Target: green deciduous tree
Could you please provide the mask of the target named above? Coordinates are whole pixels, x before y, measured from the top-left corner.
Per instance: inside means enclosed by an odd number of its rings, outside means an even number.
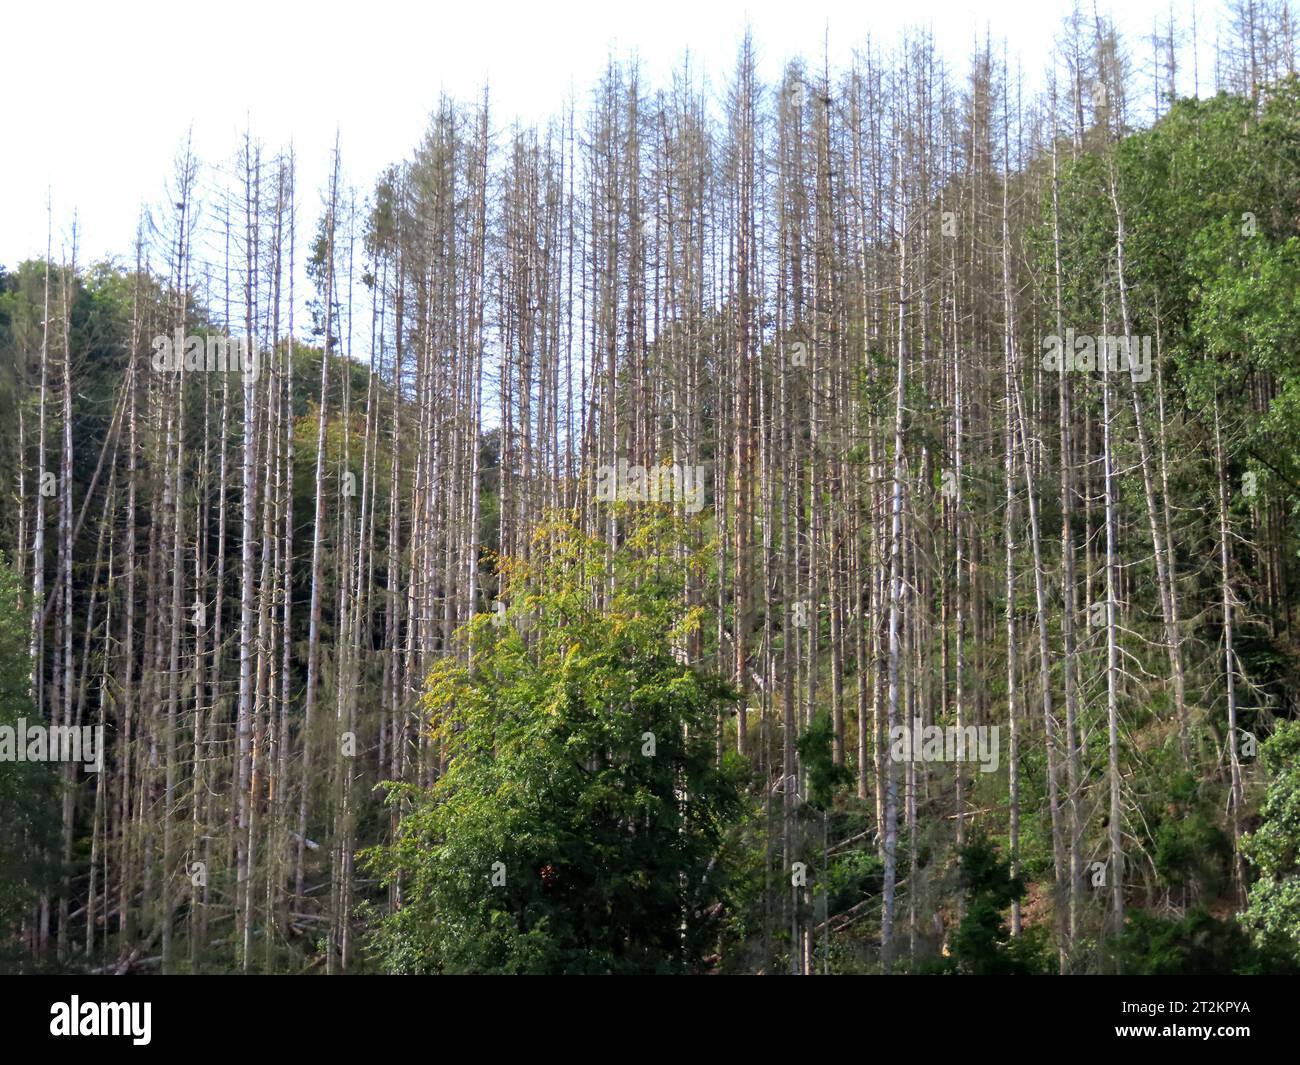
[[[460,634],[474,648],[471,668],[451,656],[440,660],[430,673],[424,705],[432,735],[444,748],[447,769],[432,788],[395,787],[393,800],[409,804],[393,845],[372,852],[372,861],[388,880],[404,877],[404,905],[383,921],[372,943],[382,967],[398,971],[499,972],[680,972],[697,968],[715,940],[726,887],[725,838],[742,802],[741,774],[734,754],[716,762],[714,734],[719,709],[735,699],[727,684],[685,660],[677,647],[702,620],[702,611],[680,606],[681,566],[668,561],[684,539],[682,526],[662,515],[641,522],[615,553],[563,523],[544,526],[533,544],[535,556],[554,560],[533,566],[505,565],[505,616],[479,615]],[[606,572],[613,576],[613,592],[602,593]]]
[[[1249,902],[1244,918],[1260,944],[1279,938],[1287,942],[1293,954],[1300,954],[1300,722],[1283,722],[1261,748],[1263,761],[1271,776],[1261,808],[1262,822],[1256,831],[1243,838],[1242,849],[1249,863],[1258,870],[1259,877],[1249,888]]]

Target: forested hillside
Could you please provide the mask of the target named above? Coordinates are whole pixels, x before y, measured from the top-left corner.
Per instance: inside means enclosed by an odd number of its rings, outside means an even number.
[[[441,101],[409,158],[354,188],[343,138],[324,190],[300,186],[294,153],[247,135],[226,160],[201,161],[183,144],[174,171],[147,188],[135,247],[89,265],[52,222],[49,254],[0,271],[0,965],[22,972],[1250,973],[1300,970],[1300,95],[1292,14],[1283,0],[1239,0],[1219,14],[1217,60],[1187,97],[1190,27],[1172,15],[1146,40],[1122,40],[1108,20],[1075,12],[1051,57],[1011,56],[991,37],[952,70],[925,33],[863,45],[846,69],[808,56],[768,83],[748,35],[730,71],[681,68],[663,85],[621,61],[538,128],[510,122],[482,98]],[[82,757],[57,756],[32,726],[75,727]]]

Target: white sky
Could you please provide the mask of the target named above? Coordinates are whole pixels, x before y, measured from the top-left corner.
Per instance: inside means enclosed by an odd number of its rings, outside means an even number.
[[[336,128],[339,132],[346,181],[365,193],[382,167],[410,155],[442,90],[460,99],[476,99],[489,80],[497,129],[516,117],[537,122],[558,111],[572,88],[584,96],[612,54],[639,57],[647,87],[661,86],[686,53],[717,91],[730,77],[745,24],[752,27],[765,78],[775,80],[785,59],[800,55],[815,65],[827,43],[833,68],[868,38],[890,47],[906,25],[931,28],[948,63],[963,73],[974,41],[989,31],[1036,82],[1070,0],[925,0],[842,2],[827,0],[587,0],[459,0],[455,3],[382,0],[312,3],[66,0],[20,3],[5,10],[0,25],[0,77],[6,96],[0,133],[0,262],[10,267],[45,250],[47,188],[52,199],[56,258],[77,212],[81,262],[113,255],[128,258],[141,204],[161,202],[175,156],[192,126],[196,154],[207,164],[231,158],[246,124],[271,152],[292,140],[299,156],[300,226],[314,226]],[[1193,0],[1097,0],[1102,12],[1112,11],[1139,63],[1148,63],[1152,19],[1169,15],[1189,33]],[[1202,91],[1208,83],[1218,0],[1196,0]],[[1181,78],[1180,92],[1191,92],[1191,68]]]

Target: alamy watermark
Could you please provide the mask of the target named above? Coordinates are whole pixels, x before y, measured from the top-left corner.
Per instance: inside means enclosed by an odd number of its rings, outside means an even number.
[[[87,772],[100,772],[103,768],[104,726],[47,726],[43,724],[28,725],[26,718],[19,718],[16,725],[0,725],[0,761],[13,762],[83,762]]]
[[[629,502],[654,502],[683,503],[686,513],[697,514],[704,506],[704,489],[705,469],[703,465],[676,464],[651,466],[630,465],[625,458],[620,458],[616,465],[601,464],[596,471],[596,500],[604,502],[620,501]]]
[[[143,1046],[151,1042],[151,1002],[82,1002],[78,995],[71,995],[69,1001],[57,1001],[50,1006],[51,1019],[48,1030],[52,1036],[98,1036],[131,1037],[133,1045]]]
[[[1146,383],[1151,377],[1151,336],[1098,335],[1078,334],[1070,327],[1063,338],[1055,334],[1044,337],[1043,368],[1051,372],[1082,371],[1131,372],[1133,380]]]
[[[158,373],[201,372],[243,373],[255,381],[260,373],[261,356],[254,342],[249,337],[232,337],[220,335],[185,335],[182,329],[177,328],[173,337],[163,334],[154,337],[150,344],[153,352],[151,363],[153,370]]]
[[[915,718],[910,726],[906,724],[892,726],[890,730],[891,758],[896,762],[952,762],[965,761],[978,762],[983,773],[997,772],[1000,762],[1000,726],[955,726],[923,725],[919,718]]]

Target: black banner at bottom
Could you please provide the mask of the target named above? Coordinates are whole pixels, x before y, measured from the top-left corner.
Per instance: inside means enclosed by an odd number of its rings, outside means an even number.
[[[684,1052],[683,1042],[698,1041],[697,1054],[726,1046],[728,1058],[752,1039],[764,1054],[818,1051],[832,1031],[867,1052],[892,1046],[896,1037],[929,1045],[1036,1046],[1055,1052],[1071,1044],[1091,1054],[1111,1044],[1135,1054],[1200,1048],[1219,1055],[1246,1048],[1295,1052],[1300,980],[1278,977],[1170,978],[1092,977],[1033,978],[850,977],[829,981],[734,978],[598,980],[502,987],[471,978],[186,976],[133,978],[24,976],[0,979],[1,1050],[96,1052],[110,1044],[129,1054],[212,1051],[386,1053],[406,1043],[410,1031],[484,1040],[494,1054],[517,1044],[554,1050],[577,1042],[594,1048],[627,1045]],[[687,1034],[701,1024],[714,1035]]]

